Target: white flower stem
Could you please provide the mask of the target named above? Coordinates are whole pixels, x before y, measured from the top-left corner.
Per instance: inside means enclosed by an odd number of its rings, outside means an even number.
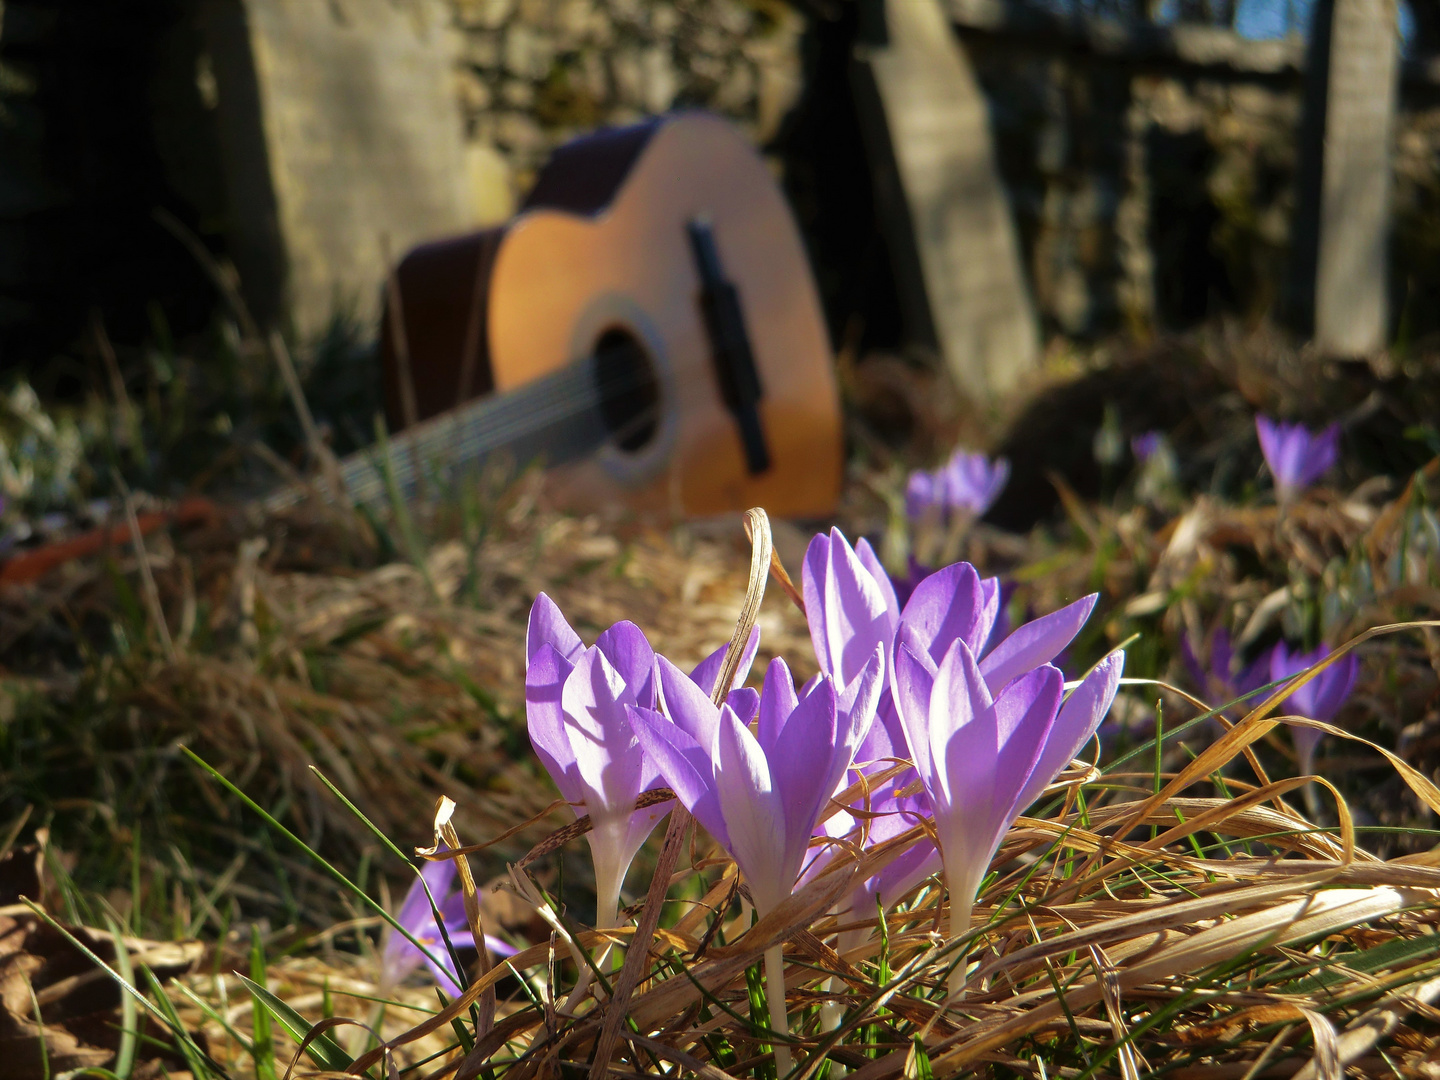
[[[595,929],[600,930],[613,929],[618,923],[619,892],[624,871],[611,865],[613,860],[602,858],[597,852],[594,860],[597,891]],[[583,999],[594,978],[594,972],[589,964],[584,964],[581,969],[575,986],[567,997],[562,1007],[563,1012],[571,1014]],[[607,944],[598,956],[594,957],[595,968],[603,969],[611,954],[611,947]]]
[[[839,1028],[844,1016],[844,1007],[841,1002],[833,1000],[822,1003],[820,1013],[820,1030],[822,1034],[827,1034]],[[847,952],[864,944],[866,939],[865,931],[844,931],[837,940],[836,950],[843,957]],[[831,976],[827,983],[827,992],[838,997],[846,987],[846,981],[838,976]],[[840,1080],[848,1074],[848,1069],[839,1061],[831,1059],[830,1080]]]
[[[844,1007],[837,1001],[825,1001],[820,1007],[820,1030],[823,1035],[838,1029],[843,1018]],[[828,993],[838,995],[846,983],[838,976],[832,976],[827,981],[826,988]],[[832,1059],[830,1074],[831,1080],[838,1080],[847,1075],[848,1071],[843,1064]]]
[[[1313,822],[1318,822],[1321,808],[1318,787],[1315,782],[1311,781],[1305,784],[1302,790],[1302,796],[1307,814]],[[1300,775],[1313,775],[1315,770],[1314,761],[1316,748],[1313,744],[1297,747],[1299,771]]]
[[[783,964],[783,944],[776,944],[766,950],[764,957],[767,999],[770,1017],[770,1026],[773,1031],[789,1035]],[[777,1078],[781,1080],[792,1070],[792,1058],[788,1044],[777,1041],[773,1044]]]
[[[957,890],[950,889],[950,937],[952,941],[967,933],[971,925],[973,905],[973,891]],[[950,972],[948,980],[948,1001],[952,1003],[963,999],[966,987],[968,950],[952,956],[954,966]]]

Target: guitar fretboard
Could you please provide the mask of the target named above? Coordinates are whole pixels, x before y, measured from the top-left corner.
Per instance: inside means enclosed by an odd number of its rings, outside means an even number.
[[[440,487],[458,473],[480,465],[493,455],[502,454],[518,466],[540,458],[549,466],[572,460],[600,447],[611,435],[601,412],[606,397],[633,388],[634,379],[623,380],[631,385],[598,385],[595,359],[587,358],[503,395],[481,398],[424,421],[366,449],[350,454],[339,462],[340,477],[349,500],[358,504],[378,504],[387,500],[386,456],[401,498],[411,499],[419,492],[421,476]],[[267,511],[281,510],[298,504],[312,493],[305,486],[292,484],[265,500]]]

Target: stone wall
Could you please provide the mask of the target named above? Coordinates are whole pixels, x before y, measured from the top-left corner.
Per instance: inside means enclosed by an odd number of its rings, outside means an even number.
[[[517,191],[523,192],[551,149],[576,134],[604,124],[625,124],[678,106],[701,106],[732,118],[760,144],[771,138],[800,91],[799,41],[804,19],[784,0],[449,0],[463,38],[458,88],[470,138],[496,148],[511,166]]]
[[[1298,66],[1251,72],[1132,57],[1081,55],[1045,42],[1023,43],[971,32],[964,36],[990,100],[1002,168],[1027,256],[1030,278],[1047,331],[1090,337],[1124,329],[1140,332],[1188,327],[1210,316],[1226,315],[1250,321],[1279,316],[1289,278],[1303,79]],[[1395,186],[1390,249],[1392,331],[1403,340],[1440,331],[1440,93],[1421,72],[1412,71],[1403,85],[1394,149]]]

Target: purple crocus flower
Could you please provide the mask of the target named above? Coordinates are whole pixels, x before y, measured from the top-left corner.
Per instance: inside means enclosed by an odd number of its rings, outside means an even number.
[[[593,826],[587,835],[594,863],[597,895],[596,927],[607,928],[616,925],[620,890],[635,853],[670,807],[668,803],[636,810],[637,796],[657,783],[625,716],[627,706],[656,707],[655,655],[638,626],[622,621],[601,634],[594,646],[586,648],[551,599],[542,592],[532,607],[527,633],[526,707],[530,742],[566,801],[584,806]]]
[[[1312,484],[1335,464],[1338,458],[1339,425],[1333,423],[1320,432],[1313,434],[1300,423],[1291,424],[1256,415],[1256,428],[1263,455],[1274,479],[1278,501],[1287,506],[1299,493]]]
[[[434,899],[450,941],[458,949],[476,947],[464,909],[463,893],[453,888],[456,871],[453,860],[426,861],[414,884],[408,889],[395,920],[424,946],[424,952],[392,928],[387,937],[381,960],[381,984],[387,988],[397,985],[423,962],[427,965],[442,988],[453,994],[461,991],[460,983],[425,890],[427,884]],[[491,953],[511,957],[518,951],[507,943],[487,934],[484,940]]]
[[[945,504],[949,509],[965,511],[977,518],[983,515],[995,501],[1008,482],[1010,471],[1009,461],[999,457],[992,462],[984,453],[973,453],[957,450],[940,471],[939,477],[943,484],[943,496]]]
[[[936,472],[925,470],[915,470],[908,476],[906,487],[906,515],[912,521],[919,521],[935,508],[943,506],[943,487]]]
[[[907,643],[915,653],[925,652],[937,666],[956,640],[963,640],[973,657],[979,657],[978,667],[992,695],[1023,674],[1056,658],[1070,643],[1089,617],[1099,595],[1092,593],[1063,608],[1021,625],[1001,640],[992,644],[1000,606],[1000,586],[997,578],[982,579],[971,564],[961,562],[942,569],[919,583],[901,615],[896,632],[895,649]]]
[[[1138,462],[1145,463],[1159,450],[1162,444],[1163,436],[1160,431],[1148,431],[1133,437],[1130,442],[1132,453]]]
[[[763,916],[790,896],[802,871],[820,816],[849,769],[856,749],[874,718],[883,683],[884,651],[878,642],[849,685],[839,689],[829,677],[822,675],[797,692],[788,667],[779,657],[770,663],[758,702],[758,728],[754,735],[728,701],[718,709],[699,687],[685,679],[668,679],[664,690],[670,720],[651,709],[630,707],[630,722],[650,761],[699,823],[730,853],[746,880],[757,911]],[[781,945],[768,949],[765,958],[772,1027],[787,1031]],[[775,1045],[779,1075],[789,1072],[788,1047]]]
[[[1358,672],[1358,659],[1352,651],[1346,654],[1285,699],[1280,708],[1283,713],[1302,716],[1328,723],[1335,717],[1350,695]],[[1312,652],[1290,652],[1283,641],[1276,644],[1270,656],[1269,676],[1272,681],[1287,680],[1324,660],[1332,651],[1323,643]],[[1324,733],[1311,728],[1295,726],[1290,729],[1298,757],[1299,771],[1303,774],[1313,773],[1314,754]]]
[[[1211,706],[1219,706],[1251,693],[1270,681],[1270,652],[1263,652],[1248,665],[1238,668],[1229,633],[1222,627],[1214,630],[1209,639],[1208,664],[1202,662],[1188,636],[1181,638],[1180,647],[1183,661],[1201,694]],[[1251,701],[1244,708],[1252,707],[1257,701]]]
[[[936,834],[950,899],[952,936],[967,932],[977,890],[1009,826],[1071,760],[1093,734],[1113,700],[1123,666],[1123,652],[1109,654],[1062,703],[1064,678],[1058,669],[1045,662],[1007,680],[992,680],[983,672],[963,634],[957,635],[937,662],[920,633],[906,637],[904,622],[893,662],[893,697],[921,779],[933,809]],[[964,988],[964,963],[951,971],[951,995]]]
[[[868,544],[862,539],[853,550],[838,529],[813,538],[801,573],[812,639],[821,671],[839,683],[853,673],[859,654],[847,652],[847,643],[858,638],[865,648],[881,647],[887,658],[887,676],[873,726],[855,757],[884,769],[888,757],[920,762],[897,711],[894,689],[897,650],[905,646],[937,668],[957,641],[963,641],[992,697],[1024,674],[1053,661],[1083,627],[1098,597],[1093,593],[1056,612],[1024,624],[995,643],[1001,619],[1001,586],[996,578],[982,579],[972,565],[960,562],[928,576],[917,585],[900,615],[894,613],[893,589]],[[851,905],[857,917],[867,917],[877,896],[889,907],[938,867],[934,847],[924,840],[861,886]],[[930,812],[928,793],[896,799],[894,794],[912,782],[917,774],[908,770],[876,795],[870,810],[886,815],[869,823],[872,840],[904,831]],[[846,821],[833,819],[826,831],[835,836],[844,835]]]
[[[687,679],[665,660],[660,663],[641,630],[631,622],[620,621],[600,635],[593,647],[586,648],[553,601],[541,592],[532,607],[527,633],[526,708],[531,743],[565,800],[583,805],[593,827],[587,835],[595,868],[597,899],[596,927],[616,926],[622,883],[637,850],[670,808],[669,802],[636,810],[638,795],[662,784],[633,734],[625,711],[632,706],[656,710],[671,687],[670,673],[693,689],[698,679],[712,686],[720,671],[724,647],[707,657]],[[735,679],[735,687],[744,681],[759,642],[758,631],[752,634]],[[728,699],[736,710],[753,712],[754,691],[732,688]]]
[[[631,725],[655,768],[699,822],[731,853],[746,879],[758,910],[765,914],[789,896],[800,874],[819,816],[850,766],[855,750],[873,720],[883,680],[883,652],[878,645],[856,679],[843,690],[823,675],[797,692],[787,665],[778,657],[770,663],[758,702],[758,731],[754,735],[728,701],[718,709],[702,691],[687,680],[667,682],[666,699],[670,720],[645,707],[628,709]]]
[[[963,636],[994,693],[1023,672],[1054,660],[1071,642],[1092,611],[1098,595],[1088,595],[1064,608],[1023,625],[1002,638],[1001,586],[997,578],[982,579],[971,563],[956,563],[926,577],[916,586],[900,614],[894,588],[870,545],[863,538],[853,549],[838,528],[812,538],[802,569],[802,584],[811,636],[820,670],[841,686],[848,685],[877,644],[885,651],[887,671],[876,722],[856,757],[868,763],[889,757],[909,757],[906,741],[891,703],[889,686],[895,643],[908,637],[938,663],[953,641]]]
[[[936,509],[947,512],[961,512],[973,518],[981,517],[996,500],[1008,481],[1010,473],[1009,461],[1003,458],[992,460],[983,454],[956,450],[945,465],[934,471],[918,470],[911,473],[907,481],[906,494],[907,517],[917,522]]]

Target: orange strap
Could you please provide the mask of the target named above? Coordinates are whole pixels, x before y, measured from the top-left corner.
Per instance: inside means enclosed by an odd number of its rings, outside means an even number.
[[[29,583],[37,580],[59,566],[130,540],[129,526],[123,523],[106,528],[96,529],[68,540],[49,544],[17,554],[0,565],[0,586]],[[168,509],[148,512],[138,515],[137,522],[141,536],[147,535],[170,523],[189,524],[212,519],[218,515],[218,507],[205,497],[191,497]]]

